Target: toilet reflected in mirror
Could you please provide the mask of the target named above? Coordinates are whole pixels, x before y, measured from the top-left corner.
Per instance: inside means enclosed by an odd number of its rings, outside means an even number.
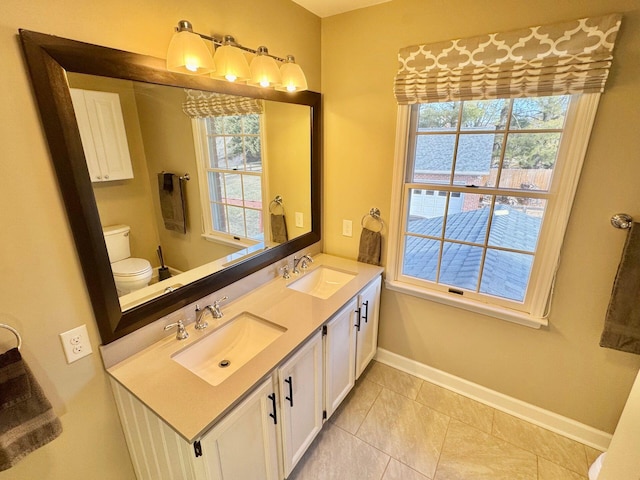
[[[128,225],[112,225],[103,228],[106,245],[118,295],[121,296],[147,286],[152,278],[153,269],[149,261],[145,259],[131,257],[129,240],[130,228]]]

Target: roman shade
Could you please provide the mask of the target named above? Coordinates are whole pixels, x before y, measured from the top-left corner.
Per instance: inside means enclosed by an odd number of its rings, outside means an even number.
[[[198,91],[198,90],[185,89],[186,99],[183,103],[183,110],[185,114],[193,118],[199,118],[219,116],[229,116],[253,114],[259,114],[263,113],[263,101],[259,99],[209,92]]]
[[[398,52],[399,69],[395,79],[394,91],[398,104],[406,104],[453,101],[602,92],[608,75],[615,39],[621,23],[621,14],[612,14],[601,17],[582,19],[545,26],[536,26],[505,33],[497,33],[430,44],[405,47]]]

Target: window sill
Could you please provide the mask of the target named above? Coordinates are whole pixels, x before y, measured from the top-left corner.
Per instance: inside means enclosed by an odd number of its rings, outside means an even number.
[[[236,239],[232,237],[226,237],[218,236],[210,234],[202,234],[202,237],[209,242],[221,244],[234,247],[245,248],[250,247],[260,242],[248,240]]]
[[[470,311],[480,314],[537,329],[548,325],[548,320],[545,318],[535,317],[529,314],[502,307],[485,304],[471,300],[455,297],[437,292],[433,292],[403,283],[386,279],[385,284],[387,289],[440,303]]]

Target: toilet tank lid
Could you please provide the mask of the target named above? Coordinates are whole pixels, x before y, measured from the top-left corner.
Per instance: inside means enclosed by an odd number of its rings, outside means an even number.
[[[128,225],[120,224],[116,224],[118,225],[104,226],[103,228],[103,232],[105,235],[118,234],[123,233],[131,229]]]
[[[151,270],[151,265],[148,260],[139,258],[128,258],[123,260],[115,262],[111,265],[112,270],[114,275],[123,276],[133,276],[138,275],[147,271]]]

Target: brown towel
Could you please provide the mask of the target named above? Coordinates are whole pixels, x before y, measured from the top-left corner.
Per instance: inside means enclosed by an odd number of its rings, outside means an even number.
[[[288,236],[285,218],[284,214],[275,214],[271,213],[270,217],[272,241],[278,243],[283,243],[288,240]]]
[[[158,174],[158,182],[161,211],[164,223],[166,229],[182,233],[186,233],[185,201],[183,193],[182,182],[178,176],[173,174],[168,174],[163,172]],[[171,188],[169,188],[169,180],[171,180]]]
[[[374,265],[379,265],[381,256],[381,241],[382,237],[380,232],[375,232],[363,227],[360,239],[359,248],[358,261]]]
[[[612,293],[605,320],[605,324],[600,342],[600,346],[632,353],[640,354],[640,294],[640,224],[633,222],[627,237],[626,242],[613,286]]]
[[[9,469],[24,457],[59,436],[62,431],[62,426],[32,373],[22,358],[17,348],[13,348],[0,356],[0,471]]]

